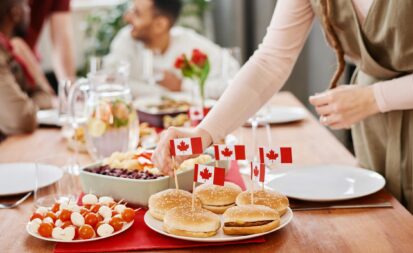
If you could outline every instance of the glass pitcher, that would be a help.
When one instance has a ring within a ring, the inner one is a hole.
[[[132,98],[130,90],[125,82],[117,82],[109,81],[103,73],[95,72],[88,75],[89,80],[88,84],[79,84],[72,87],[69,99],[70,113],[73,122],[84,128],[86,140],[86,146],[89,153],[95,160],[100,160],[111,155],[114,152],[124,152],[130,150],[136,149],[139,141],[139,124],[136,112],[132,105]]]

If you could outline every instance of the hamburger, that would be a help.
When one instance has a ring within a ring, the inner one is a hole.
[[[260,190],[258,191],[254,191],[254,202],[253,204],[266,206],[278,211],[279,215],[281,216],[285,214],[289,206],[289,202],[287,197],[282,194],[272,191],[265,190],[265,191]],[[251,192],[244,192],[240,194],[239,194],[236,200],[236,204],[239,206],[250,205],[251,203]]]
[[[229,182],[225,182],[224,186],[213,185],[209,184],[203,184],[196,188],[194,193],[197,198],[201,201],[203,208],[211,211],[217,214],[221,214],[225,212],[229,208],[235,205],[235,201],[238,195],[242,192],[241,188],[237,185],[233,183]]]
[[[280,222],[280,217],[277,211],[266,206],[258,205],[246,205],[242,206],[235,206],[227,209],[223,215],[223,220],[224,224],[223,229],[224,233],[228,235],[245,235],[262,233],[273,230],[279,226]]]
[[[177,189],[168,189],[163,191],[162,191],[150,196],[149,201],[149,214],[156,219],[163,221],[165,213],[169,210],[175,207],[182,206],[187,206],[191,207],[192,203],[192,194],[186,191]],[[197,207],[201,207],[201,202],[197,199],[195,199],[195,204]]]
[[[214,236],[217,232],[221,226],[220,217],[212,212],[202,208],[198,207],[193,210],[191,207],[180,206],[173,208],[166,212],[164,217],[163,230],[168,233],[181,236],[204,238]]]

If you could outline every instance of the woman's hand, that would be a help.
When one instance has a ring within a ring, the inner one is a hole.
[[[354,85],[343,85],[335,89],[327,91],[323,93],[312,96],[309,99],[310,103],[315,106],[316,111],[320,116],[320,122],[324,125],[334,129],[350,128],[354,124],[366,118],[371,115],[378,113],[379,111],[374,95],[373,86],[362,87]]]
[[[152,160],[157,168],[158,168],[165,174],[173,175],[173,166],[171,157],[170,152],[170,139],[180,138],[201,137],[203,146],[204,149],[212,144],[212,138],[208,132],[204,130],[199,128],[191,129],[187,129],[171,127],[164,131],[161,135],[160,140],[155,151],[152,156]],[[185,158],[177,156],[175,160],[178,164],[182,162]]]

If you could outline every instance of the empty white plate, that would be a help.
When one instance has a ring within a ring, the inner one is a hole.
[[[298,107],[288,107],[276,106],[272,106],[268,108],[265,107],[257,113],[257,119],[260,123],[279,124],[289,123],[299,121],[304,119],[307,117],[307,113],[304,108]],[[247,125],[251,125],[251,119],[245,124]]]
[[[59,121],[58,111],[55,109],[51,109],[49,110],[39,110],[37,113],[37,121],[40,125],[49,126],[56,126],[61,127],[63,123],[60,119]]]
[[[289,197],[302,200],[313,201],[334,201],[351,199],[369,195],[378,191],[385,186],[385,179],[379,174],[373,171],[360,168],[343,165],[318,165],[316,166],[300,167],[282,168],[269,172],[267,178],[271,178],[266,184],[266,186]]]
[[[36,174],[35,163],[7,163],[5,164],[0,164],[0,196],[5,196],[19,194],[35,190]],[[39,177],[39,188],[47,186],[53,184],[61,178],[63,174],[61,170],[57,167],[50,165],[40,165],[38,173]]]

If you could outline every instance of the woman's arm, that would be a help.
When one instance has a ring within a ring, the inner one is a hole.
[[[385,112],[397,110],[408,110],[413,109],[413,73],[408,75],[394,79],[377,83],[373,86],[374,94],[379,110],[384,113]]]
[[[263,42],[252,58],[248,61],[236,76],[221,98],[218,103],[198,127],[193,130],[170,128],[162,134],[161,139],[153,155],[152,159],[158,168],[162,169],[166,173],[171,172],[173,167],[169,152],[169,140],[175,138],[201,136],[204,148],[214,142],[218,142],[226,135],[242,124],[281,88],[288,77],[309,33],[314,16],[309,0],[278,0],[276,8],[271,23]],[[182,157],[178,157],[175,161],[179,162]]]
[[[304,44],[310,30],[314,15],[312,8],[308,0],[279,0],[276,7],[272,20],[262,44],[249,61],[243,67],[237,75],[232,83],[224,93],[218,103],[214,108],[202,122],[199,127],[205,130],[211,135],[214,142],[218,142],[248,119],[252,115],[264,104],[280,89],[287,79]]]

